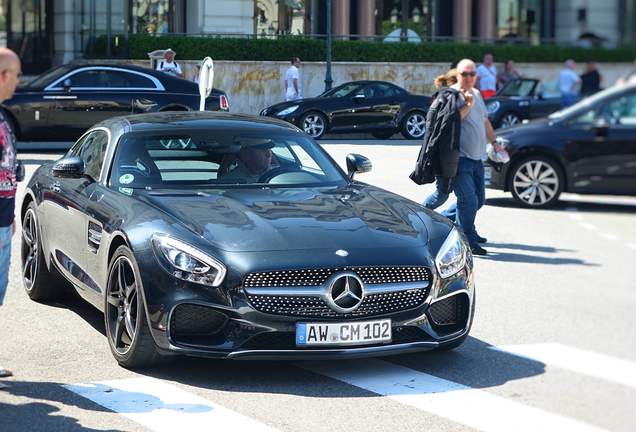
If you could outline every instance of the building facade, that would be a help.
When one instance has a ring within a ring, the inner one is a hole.
[[[326,0],[0,0],[0,44],[5,44],[18,52],[22,59],[26,73],[38,73],[53,65],[84,57],[125,57],[127,52],[127,37],[132,34],[214,34],[230,36],[245,35],[270,38],[291,35],[325,36],[326,32]],[[493,42],[503,40],[535,44],[550,42],[569,44],[612,46],[636,43],[636,0],[457,0],[332,0],[333,35],[338,38],[392,41],[407,40],[412,42],[444,40]]]

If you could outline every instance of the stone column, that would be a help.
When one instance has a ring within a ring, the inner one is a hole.
[[[480,0],[479,6],[480,10],[479,17],[479,37],[490,40],[495,39],[496,24],[495,20],[496,16],[496,0]]]
[[[375,36],[376,32],[375,23],[375,0],[358,0],[357,6],[358,10],[357,17],[358,29],[357,33],[362,36]]]
[[[453,36],[458,40],[469,41],[471,34],[471,20],[472,0],[454,0],[453,19]]]
[[[333,0],[333,33],[335,36],[348,35],[350,34],[350,0]]]

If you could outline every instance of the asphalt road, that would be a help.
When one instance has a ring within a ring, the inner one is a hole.
[[[491,430],[495,431],[636,430],[636,271],[636,198],[581,197],[569,194],[556,209],[530,211],[516,207],[508,195],[488,190],[488,205],[481,210],[477,222],[480,233],[488,237],[489,256],[476,258],[478,300],[474,326],[468,341],[454,352],[414,354],[380,359],[315,363],[264,362],[229,362],[184,358],[157,369],[135,373],[118,367],[108,350],[101,313],[75,299],[61,304],[40,304],[29,301],[21,286],[18,254],[19,236],[14,236],[14,251],[7,299],[0,311],[0,364],[13,368],[15,377],[1,380],[7,387],[0,391],[0,431],[185,430],[373,431],[442,431]],[[398,140],[389,142],[322,142],[340,164],[349,152],[363,153],[373,161],[375,169],[359,178],[420,202],[433,188],[413,185],[407,177],[419,148]],[[29,174],[44,160],[57,158],[57,154],[21,153]]]

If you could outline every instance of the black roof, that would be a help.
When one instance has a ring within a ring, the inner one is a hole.
[[[169,130],[215,128],[237,128],[254,130],[259,129],[285,131],[298,131],[298,128],[287,122],[269,117],[241,114],[234,114],[222,112],[198,111],[190,111],[188,112],[164,112],[132,115],[112,118],[99,124],[106,127],[123,126],[126,132],[165,131]]]

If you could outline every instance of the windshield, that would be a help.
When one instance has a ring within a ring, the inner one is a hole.
[[[45,87],[53,81],[69,71],[69,67],[61,66],[45,72],[31,80],[28,84],[31,87]]]
[[[620,92],[624,90],[623,86],[616,85],[590,96],[585,98],[573,105],[569,107],[549,115],[548,119],[558,120],[569,116],[572,114],[580,111],[589,110],[594,104],[610,95]]]
[[[348,83],[335,88],[324,93],[321,97],[343,97],[349,94],[358,89],[362,85],[355,83]]]
[[[510,81],[499,91],[498,96],[515,97],[513,96],[523,97],[532,96],[536,83],[536,81],[532,80],[514,80]]]
[[[212,129],[170,134],[147,134],[133,133],[125,135],[121,138],[114,160],[110,183],[112,187],[132,189],[181,188],[186,189],[196,186],[219,187],[268,185],[273,186],[338,186],[346,182],[342,173],[314,141],[302,134],[293,132],[278,133],[248,133],[238,130],[216,130]]]

